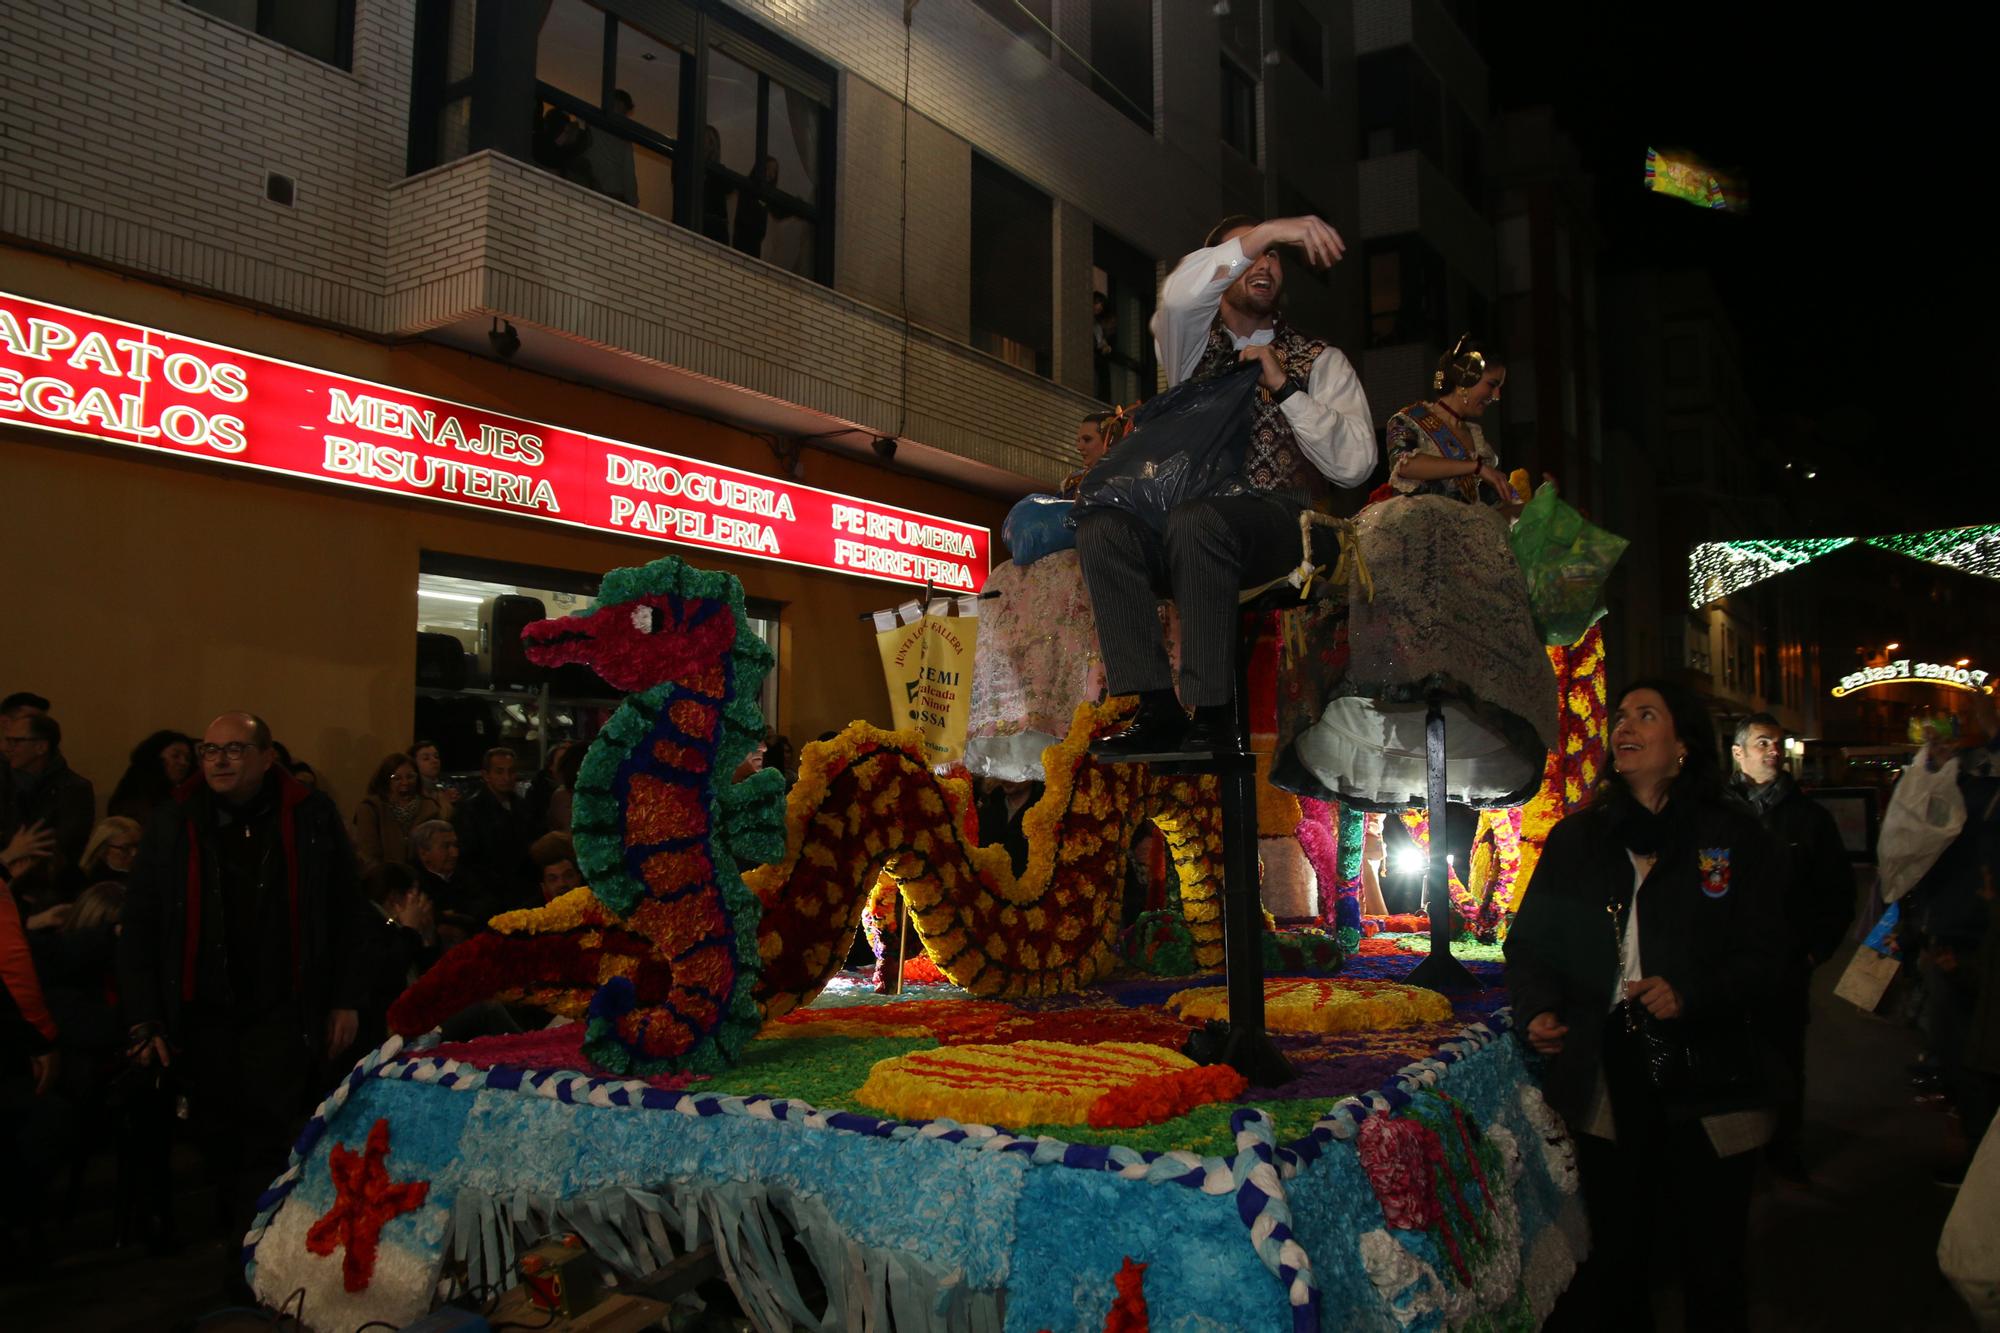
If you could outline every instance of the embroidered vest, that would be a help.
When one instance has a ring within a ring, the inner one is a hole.
[[[1331,484],[1307,457],[1282,409],[1260,388],[1252,403],[1253,420],[1251,440],[1246,455],[1244,476],[1253,489],[1283,493],[1312,508],[1323,509],[1331,494]],[[1272,345],[1287,376],[1305,385],[1318,358],[1326,348],[1325,342],[1302,335],[1281,319],[1276,323]],[[1237,364],[1240,357],[1230,334],[1218,317],[1211,327],[1206,347],[1192,379],[1217,375]]]

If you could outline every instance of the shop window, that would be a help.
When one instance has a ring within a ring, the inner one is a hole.
[[[354,0],[184,0],[191,7],[232,25],[243,28],[321,61],[344,69],[351,68]]]
[[[547,670],[528,662],[519,649],[521,627],[533,621],[588,610],[600,580],[594,575],[424,552],[416,587],[417,664],[412,737],[437,742],[446,767],[454,774],[473,774],[487,748],[504,744],[517,750],[523,772],[533,771],[557,743],[592,739],[621,702],[624,694],[581,665]],[[753,598],[745,603],[753,633],[777,650],[780,607]],[[760,702],[768,726],[777,724],[778,675],[775,669],[766,679]]]
[[[475,5],[472,0],[419,0],[410,169],[414,172],[483,148],[498,148],[581,185],[817,281],[830,281],[833,70],[725,7],[702,0],[548,0],[536,5]],[[471,68],[474,48],[496,51],[493,70]],[[532,77],[509,53],[532,48]]]
[[[971,289],[971,332],[974,346],[1024,370],[1045,376],[1052,374],[1053,239],[1051,198],[977,153],[972,162]]]
[[[1278,47],[1315,85],[1326,86],[1324,31],[1319,21],[1305,9],[1300,0],[1278,0],[1275,11]]]
[[[1129,406],[1151,396],[1157,381],[1154,343],[1150,329],[1156,294],[1155,262],[1147,255],[1100,228],[1094,229],[1093,305],[1094,321],[1093,358],[1096,397],[1101,401]]]
[[[1046,56],[1051,50],[1051,0],[974,0],[980,9]]]
[[[1256,118],[1256,84],[1233,59],[1226,56],[1221,59],[1221,136],[1224,143],[1254,163],[1258,156],[1258,144]]]
[[[1091,82],[1092,90],[1150,133],[1154,127],[1153,0],[1092,0],[1090,7],[1090,61],[1093,71]]]

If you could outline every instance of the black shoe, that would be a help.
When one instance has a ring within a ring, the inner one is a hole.
[[[1935,1185],[1945,1189],[1956,1190],[1962,1186],[1968,1169],[1964,1162],[1938,1169],[1933,1175],[1932,1180]]]
[[[1088,748],[1093,758],[1112,763],[1136,762],[1155,755],[1177,753],[1182,749],[1182,741],[1189,731],[1189,720],[1177,705],[1167,706],[1142,706],[1134,720],[1124,728],[1099,739]]]
[[[1914,1073],[1910,1075],[1909,1082],[1912,1087],[1920,1091],[1933,1091],[1942,1088],[1943,1078],[1941,1073],[1933,1070]]]
[[[1182,752],[1191,755],[1239,755],[1245,752],[1234,719],[1211,721],[1197,717],[1186,730],[1179,747]]]

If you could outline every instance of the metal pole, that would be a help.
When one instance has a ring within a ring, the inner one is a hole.
[[[1429,828],[1429,856],[1424,893],[1430,921],[1431,953],[1409,974],[1408,982],[1447,993],[1478,989],[1478,980],[1450,953],[1455,927],[1449,893],[1447,810],[1446,726],[1440,693],[1433,691],[1430,696],[1426,720],[1426,805]]]
[[[1260,617],[1248,617],[1238,645],[1234,716],[1236,753],[1215,756],[1223,818],[1225,897],[1224,905],[1226,993],[1229,1006],[1228,1034],[1222,1058],[1255,1086],[1274,1087],[1295,1079],[1296,1073],[1266,1031],[1263,956],[1263,916],[1257,860],[1258,837],[1255,784],[1255,761],[1250,749],[1249,667]]]

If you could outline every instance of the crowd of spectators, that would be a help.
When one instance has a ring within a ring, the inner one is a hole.
[[[190,1239],[223,1239],[225,1292],[247,1300],[236,1246],[315,1100],[360,1056],[386,1038],[390,1004],[450,947],[482,929],[496,913],[537,905],[583,885],[568,826],[585,743],[557,743],[532,770],[510,746],[488,748],[471,778],[454,782],[437,745],[424,739],[380,759],[361,794],[344,813],[311,768],[250,712],[223,713],[198,734],[160,729],[137,743],[99,818],[99,789],[65,760],[62,728],[47,697],[21,692],[0,703],[0,1155],[13,1182],[0,1196],[0,1229],[33,1248],[47,1244],[47,1219],[73,1208],[94,1154],[112,1163],[116,1241],[169,1253]],[[176,1141],[196,1147],[214,1193],[214,1218],[177,1217],[170,1165]],[[494,1004],[463,1016],[455,1034],[512,1030],[547,1016]]]

